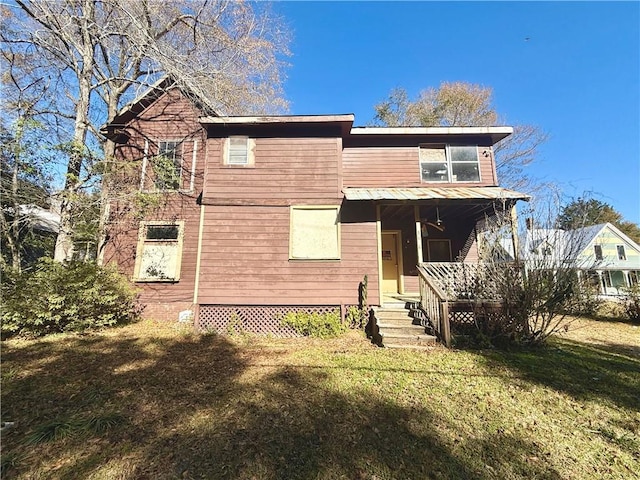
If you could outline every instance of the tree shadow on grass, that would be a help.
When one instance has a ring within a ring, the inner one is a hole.
[[[17,426],[3,438],[3,451],[15,456],[17,466],[8,474],[20,477],[156,479],[195,478],[319,479],[328,478],[479,478],[514,477],[561,478],[549,462],[529,463],[528,458],[543,458],[536,444],[518,436],[496,434],[479,441],[473,438],[445,439],[445,433],[453,429],[451,421],[426,405],[401,403],[389,395],[372,395],[370,390],[336,388],[330,370],[278,364],[280,352],[247,349],[220,336],[191,336],[183,338],[125,338],[101,337],[70,339],[42,350],[41,345],[5,348],[3,361],[21,370],[3,385],[2,398],[3,414],[15,421]],[[106,413],[119,413],[121,422],[99,434],[73,435],[42,444],[28,445],[24,440],[44,422]],[[256,354],[271,365],[255,369]],[[368,375],[364,370],[354,370],[351,375]]]
[[[492,351],[484,351],[487,358],[506,367],[526,379],[568,394],[580,400],[595,399],[626,408],[640,410],[640,357],[633,356],[624,346],[604,344],[600,345],[583,343],[566,339],[552,339],[547,347],[526,351],[505,353]]]

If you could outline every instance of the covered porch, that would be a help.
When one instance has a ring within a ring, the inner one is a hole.
[[[505,224],[510,226],[513,252],[518,252],[515,203],[519,200],[528,200],[528,196],[498,187],[462,187],[420,188],[407,188],[345,189],[345,198],[350,201],[365,200],[375,201],[378,244],[379,295],[381,307],[402,304],[416,307],[414,314],[422,317],[423,324],[433,329],[445,344],[450,344],[449,320],[474,322],[474,312],[478,312],[478,303],[471,301],[464,291],[465,278],[474,275],[483,267],[479,250],[483,231],[489,218],[503,217]],[[499,308],[497,304],[484,302],[482,308],[486,311]]]

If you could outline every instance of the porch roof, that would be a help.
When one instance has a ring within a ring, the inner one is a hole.
[[[532,197],[522,193],[500,187],[406,187],[402,188],[344,188],[343,191],[347,200],[439,200],[443,199],[452,200],[523,200],[527,201]]]

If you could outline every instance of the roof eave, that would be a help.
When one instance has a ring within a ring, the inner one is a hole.
[[[350,134],[354,136],[375,136],[382,137],[405,136],[441,136],[445,135],[450,136],[489,136],[494,144],[514,133],[513,127],[505,126],[493,126],[491,127],[356,127],[352,128]]]

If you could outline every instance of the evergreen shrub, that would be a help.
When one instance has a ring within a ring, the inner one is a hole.
[[[2,336],[39,336],[70,331],[77,332],[122,324],[136,320],[141,313],[136,292],[126,278],[110,267],[101,267],[90,263],[70,262],[65,265],[46,258],[39,261],[37,265],[31,270],[20,273],[6,269],[2,273]]]

